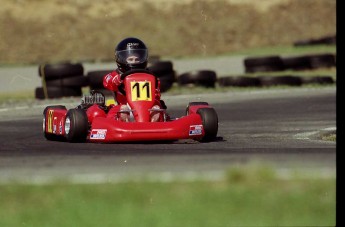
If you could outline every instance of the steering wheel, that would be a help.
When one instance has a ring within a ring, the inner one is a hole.
[[[121,80],[123,80],[128,76],[135,73],[145,73],[155,76],[156,80],[156,87],[158,84],[158,80],[156,76],[150,71],[146,69],[133,69],[131,70],[130,70],[124,73],[120,76]],[[121,93],[125,95],[126,95],[125,89],[124,88],[124,84],[122,83],[118,88]]]
[[[152,72],[148,71],[150,70],[142,69],[133,69],[131,70],[130,70],[122,74],[120,78],[122,79],[120,80],[123,80],[128,76],[135,73],[145,73],[153,75]]]

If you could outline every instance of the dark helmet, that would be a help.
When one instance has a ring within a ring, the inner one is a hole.
[[[119,69],[121,72],[125,72],[132,69],[144,69],[147,67],[148,55],[148,50],[145,44],[141,40],[136,38],[131,37],[123,40],[116,46],[115,51],[115,59]]]

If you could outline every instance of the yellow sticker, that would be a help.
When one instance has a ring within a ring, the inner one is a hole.
[[[48,113],[48,127],[47,131],[50,133],[53,133],[53,116],[54,110],[49,110]]]
[[[138,81],[132,81],[131,84],[131,95],[132,101],[152,101],[151,92],[151,82],[149,81],[142,81],[136,82]]]

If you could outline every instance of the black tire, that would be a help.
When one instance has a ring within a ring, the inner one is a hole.
[[[151,71],[155,74],[158,74],[162,72],[170,72],[174,71],[173,67],[173,63],[170,61],[158,61],[151,63],[148,68]]]
[[[327,36],[321,37],[317,39],[312,39],[311,42],[312,45],[318,45],[322,44],[329,45],[336,45],[336,35],[332,35],[334,36]]]
[[[46,120],[46,114],[48,109],[65,109],[66,111],[66,107],[62,105],[51,105],[53,106],[48,106],[44,109],[43,114],[43,134],[46,139],[52,141],[63,141],[66,139],[62,136],[53,134],[45,132]]]
[[[88,77],[82,75],[78,75],[73,77],[60,79],[46,81],[46,86],[52,86],[69,87],[84,87],[89,85]]]
[[[245,71],[246,73],[263,72],[282,71],[285,69],[284,64],[280,56],[267,56],[265,57],[255,57],[245,58],[244,61]]]
[[[327,68],[336,66],[335,54],[320,54],[318,55],[310,55],[309,58],[310,65],[311,69],[322,68]]]
[[[311,59],[307,56],[299,56],[295,57],[288,57],[282,58],[283,63],[286,70],[306,70],[311,69],[310,60]]]
[[[51,80],[64,78],[71,77],[84,74],[84,69],[82,65],[83,64],[78,63],[74,64],[70,63],[62,63],[58,64],[46,64],[40,65],[38,71],[39,71],[39,75],[41,78],[43,74],[44,76],[46,81]]]
[[[218,82],[219,86],[224,87],[228,86],[245,87],[256,87],[261,86],[261,84],[259,79],[254,77],[238,76],[233,76],[229,77],[223,77],[218,79]]]
[[[215,71],[209,70],[197,70],[199,71],[194,71],[181,74],[177,79],[178,84],[183,86],[184,85],[195,84],[193,85],[208,87],[215,87],[215,83],[217,80],[217,76]]]
[[[297,86],[301,86],[302,84],[302,80],[300,77],[296,76],[261,76],[259,77],[261,86],[275,86],[280,85]]]
[[[171,71],[173,72],[162,72],[157,74],[153,74],[160,80],[160,90],[161,92],[165,92],[169,90],[173,85],[173,84],[176,80],[176,76],[175,71]]]
[[[302,77],[302,83],[305,84],[333,84],[335,83],[333,78],[330,76],[313,76],[309,77]]]
[[[89,130],[89,125],[87,116],[85,110],[81,109],[69,109],[66,115],[65,126],[65,136],[68,142],[84,142],[86,141]],[[68,123],[70,126],[69,130],[68,127]]]
[[[186,108],[186,115],[189,115],[189,109],[191,106],[202,105],[207,105],[208,107],[209,103],[207,102],[189,102]]]
[[[315,39],[311,39],[299,40],[295,42],[294,41],[294,46],[300,46],[317,45],[335,45],[336,43],[336,37],[335,35],[333,36],[326,36]]]
[[[215,140],[217,135],[218,129],[218,117],[216,111],[212,108],[201,108],[197,110],[197,114],[198,114],[201,116],[202,122],[204,128],[205,134],[203,138],[202,137],[201,142],[209,142]]]
[[[320,68],[325,67],[332,67],[336,66],[335,55],[333,54],[318,54],[316,55],[308,55],[295,57],[291,57],[283,58],[283,61],[286,69],[299,70],[304,70]]]
[[[82,91],[80,87],[47,87],[48,98],[53,98],[72,97],[77,97],[82,95]],[[35,90],[35,98],[38,99],[44,99],[46,98],[42,87],[37,87]]]
[[[88,82],[89,80],[89,85],[94,88],[104,88],[103,84],[103,80],[104,76],[105,76],[115,70],[99,70],[97,71],[89,71],[87,74]]]
[[[164,77],[160,77],[162,78],[159,78],[160,82],[160,92],[165,92],[169,90],[173,86],[174,82],[171,78]]]

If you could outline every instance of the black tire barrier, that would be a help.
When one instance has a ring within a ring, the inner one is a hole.
[[[302,85],[302,81],[301,77],[297,76],[260,76],[257,78],[259,78],[261,86],[276,86],[281,85],[296,86],[300,86]]]
[[[311,69],[322,68],[327,68],[336,66],[336,59],[334,54],[318,54],[316,55],[309,55],[309,62]]]
[[[39,65],[38,73],[41,78],[43,76],[46,81],[50,80],[66,78],[84,74],[84,69],[82,65],[83,64],[78,63],[74,64],[70,63],[61,63],[57,64],[45,64]]]
[[[81,96],[81,87],[89,85],[86,79],[83,75],[84,71],[82,64],[78,63],[74,64],[66,62],[67,63],[49,64],[44,64],[40,65],[38,71],[39,75],[42,79],[42,87],[35,90],[35,96],[37,99],[52,98],[59,98],[69,96]]]
[[[59,87],[47,87],[47,98],[53,98],[72,97],[80,96],[82,95],[82,91],[80,87],[63,87],[57,86]],[[37,87],[35,90],[35,98],[38,99],[45,99],[44,89],[41,87]]]
[[[336,58],[335,54],[327,53],[323,54],[317,54],[300,56],[284,57],[284,58],[277,56],[246,58],[244,59],[245,71],[246,73],[265,72],[269,72],[289,70],[307,70],[321,68],[327,68],[336,66]]]
[[[161,92],[165,92],[169,90],[173,85],[176,80],[175,76],[175,72],[172,72],[164,74],[159,77],[158,78],[160,82],[160,90]]]
[[[291,57],[282,58],[286,70],[310,70],[320,68],[327,68],[336,66],[335,55],[333,54],[316,54],[312,55],[307,55],[303,56]]]
[[[311,39],[299,40],[293,43],[293,45],[297,47],[300,46],[317,45],[336,45],[336,35],[332,35],[334,36],[326,36],[314,39]]]
[[[176,81],[176,74],[173,68],[173,63],[170,61],[157,61],[152,63],[151,63],[148,68],[160,81],[160,88],[161,92],[165,92],[169,90],[172,86],[175,81]]]
[[[51,80],[46,81],[46,86],[50,87],[51,86],[70,87],[84,87],[89,85],[89,82],[88,77],[87,77],[83,75],[80,75],[76,76],[67,78]]]
[[[104,76],[105,76],[109,73],[110,73],[115,70],[98,70],[94,71],[89,71],[86,76],[88,78],[89,86],[93,88],[104,88],[103,84],[103,80]]]
[[[245,72],[248,73],[263,72],[267,72],[282,71],[285,69],[284,64],[280,56],[279,56],[274,55],[274,56],[257,57],[253,57],[245,58],[244,60]]]
[[[223,77],[218,79],[218,83],[220,87],[232,86],[239,87],[257,87],[261,86],[261,84],[260,79],[255,77],[237,76],[230,76],[228,77]]]
[[[191,84],[193,85],[207,87],[215,87],[215,84],[217,80],[217,76],[215,71],[209,70],[199,70],[195,71],[184,73],[178,76],[177,80],[178,84],[182,86]]]
[[[155,74],[159,74],[163,72],[170,72],[174,71],[173,67],[173,63],[170,61],[157,61],[150,64],[149,63],[148,69],[154,73]]]
[[[333,84],[335,83],[334,79],[330,76],[311,76],[307,77],[302,77],[302,83],[305,84]]]
[[[310,60],[308,56],[298,56],[296,57],[288,57],[282,58],[284,64],[285,70],[298,70],[296,71],[303,70],[307,70],[311,69],[310,62]]]

